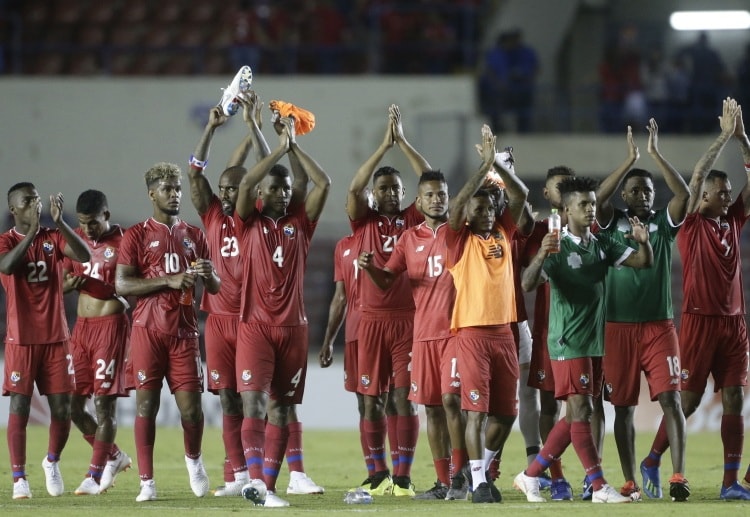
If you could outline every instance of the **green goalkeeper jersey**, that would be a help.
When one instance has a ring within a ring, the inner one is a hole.
[[[671,273],[673,246],[679,227],[675,227],[670,220],[668,210],[665,208],[654,212],[644,223],[648,225],[649,239],[653,249],[654,263],[652,267],[644,269],[616,268],[609,272],[606,283],[606,321],[631,323],[668,320],[673,318],[673,311],[671,289]],[[599,234],[605,233],[623,244],[633,243],[623,236],[631,231],[627,213],[619,209],[614,212],[613,218],[607,228],[601,230]]]
[[[549,318],[548,347],[551,360],[561,360],[585,357],[596,357],[604,355],[603,339],[605,315],[605,279],[609,268],[620,264],[635,250],[615,240],[606,234],[592,235],[586,247],[581,243],[581,239],[568,233],[566,228],[562,235],[560,252],[548,256],[545,260],[543,268],[545,276],[550,282],[551,291]]]

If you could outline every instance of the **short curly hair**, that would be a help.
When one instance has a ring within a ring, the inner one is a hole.
[[[179,166],[173,163],[163,162],[158,162],[146,171],[145,176],[146,185],[149,189],[159,182],[164,180],[181,179],[182,172]]]
[[[568,177],[558,184],[558,188],[562,196],[563,202],[567,204],[567,199],[574,193],[581,193],[596,192],[599,183],[594,179],[586,177]]]

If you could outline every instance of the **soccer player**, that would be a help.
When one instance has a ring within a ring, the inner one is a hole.
[[[740,233],[750,214],[750,181],[746,182],[736,200],[732,203],[732,188],[726,173],[711,168],[729,140],[733,137],[738,141],[745,164],[750,164],[750,145],[743,122],[741,109],[734,99],[728,98],[723,103],[719,135],[695,166],[689,185],[691,195],[685,220],[676,239],[683,265],[683,302],[679,336],[681,364],[674,367],[680,367],[682,408],[687,418],[697,409],[706,387],[709,373],[714,377],[714,390],[721,391],[723,411],[721,422],[721,436],[724,449],[724,474],[719,497],[725,500],[750,500],[750,491],[737,482],[743,447],[744,420],[742,413],[744,387],[747,383],[748,347],[741,267]],[[661,456],[671,442],[667,424],[663,418],[649,455],[641,463],[645,486],[660,487],[658,468]]]
[[[198,498],[207,494],[209,483],[202,461],[201,450],[204,422],[201,401],[203,375],[198,338],[197,314],[193,302],[194,285],[200,278],[205,290],[212,294],[219,293],[221,283],[213,265],[204,232],[179,218],[182,195],[181,172],[177,164],[157,163],[145,172],[145,180],[153,209],[152,217],[129,228],[123,237],[116,272],[116,291],[123,296],[134,296],[139,299],[134,310],[131,334],[131,360],[136,392],[135,442],[137,449],[140,489],[136,502],[156,500],[157,496],[154,478],[153,453],[162,382],[166,379],[179,410],[183,429],[186,466],[192,491]]]
[[[528,190],[513,172],[511,155],[504,161],[497,159],[495,148],[496,139],[486,124],[482,129],[482,164],[452,201],[448,221],[446,266],[452,275],[456,291],[456,298],[451,317],[451,330],[455,335],[454,339],[461,384],[461,408],[467,415],[465,438],[467,448],[474,503],[493,503],[502,501],[501,494],[485,473],[494,457],[502,457],[502,451],[516,417],[517,407],[518,356],[510,323],[516,320],[511,241],[525,207]],[[496,219],[497,211],[492,193],[481,188],[492,165],[496,166],[505,185],[508,204],[500,219]]]
[[[513,486],[525,493],[529,502],[545,502],[539,492],[539,476],[549,465],[552,459],[558,458],[571,442],[592,485],[592,501],[596,503],[624,503],[632,500],[620,494],[606,482],[600,464],[590,422],[594,398],[600,395],[602,380],[601,357],[604,353],[604,282],[609,267],[622,266],[645,268],[653,264],[653,253],[648,238],[648,229],[635,217],[628,219],[632,230],[625,236],[636,241],[640,249],[635,250],[605,235],[595,235],[590,231],[596,216],[596,182],[588,178],[572,177],[558,184],[568,222],[559,238],[554,232],[546,235],[538,252],[523,274],[523,286],[526,291],[534,290],[543,278],[550,281],[551,289],[549,329],[547,342],[555,380],[555,397],[566,400],[566,416],[557,422],[550,433],[541,452],[528,468],[516,476]]]
[[[281,118],[280,123],[284,126],[280,138],[280,145],[245,174],[240,183],[235,214],[242,233],[240,244],[253,255],[252,265],[246,262],[242,292],[236,364],[237,380],[243,403],[242,441],[251,482],[264,478],[267,494],[264,503],[266,507],[281,507],[290,505],[275,494],[275,484],[286,447],[289,430],[289,413],[294,405],[301,403],[304,391],[307,362],[307,322],[303,300],[303,276],[311,238],[330,189],[330,179],[321,168],[296,142],[293,118]],[[314,185],[303,205],[291,206],[292,182],[288,169],[276,163],[287,153],[293,153]],[[269,407],[269,396],[277,402]],[[259,199],[262,206],[260,210],[255,206]]]
[[[361,246],[360,240],[349,234],[338,241],[334,251],[334,271],[335,291],[329,307],[329,314],[322,346],[319,355],[320,366],[327,369],[333,362],[333,347],[336,336],[345,318],[344,381],[345,390],[356,394],[359,418],[360,441],[369,479],[374,472],[374,464],[365,440],[364,427],[364,402],[363,395],[357,392],[357,334],[360,318],[358,287],[357,281],[359,274],[358,258]]]
[[[685,501],[690,494],[689,483],[684,479],[686,431],[679,390],[679,350],[677,334],[673,321],[671,290],[672,248],[679,229],[685,218],[690,192],[684,180],[662,155],[658,147],[658,126],[652,118],[649,125],[648,153],[655,161],[673,195],[665,208],[653,211],[654,187],[651,173],[643,169],[617,170],[601,183],[597,192],[599,231],[628,246],[625,234],[630,233],[629,217],[636,217],[649,227],[649,238],[654,254],[654,267],[646,269],[614,268],[607,275],[606,294],[605,355],[603,361],[606,390],[610,401],[615,407],[615,437],[625,482],[620,493],[634,500],[641,499],[640,489],[635,481],[635,434],[633,417],[639,396],[641,371],[645,372],[652,400],[658,400],[662,408],[671,445],[673,475],[670,481],[670,496],[677,501]],[[625,210],[613,208],[611,199],[621,182],[621,196],[626,206]],[[644,481],[644,491],[653,498],[662,488],[650,486]],[[628,127],[628,139],[632,141],[632,130]]]
[[[10,396],[7,432],[14,499],[27,499],[32,497],[26,475],[26,432],[35,382],[40,394],[47,396],[51,414],[48,451],[42,463],[48,493],[52,496],[62,496],[65,487],[59,468],[60,456],[69,436],[71,421],[70,399],[74,384],[73,360],[68,347],[69,332],[64,312],[62,283],[64,258],[68,257],[78,262],[88,262],[91,257],[88,247],[63,219],[63,197],[61,193],[50,196],[50,213],[56,229],[40,226],[42,203],[36,187],[31,182],[22,182],[11,186],[7,193],[8,206],[15,226],[0,236],[0,280],[6,293],[6,324],[3,396]]]
[[[228,118],[220,107],[211,108],[205,130],[191,158],[189,175],[192,201],[203,222],[218,274],[222,279],[222,289],[218,295],[210,296],[205,292],[200,307],[209,313],[206,323],[205,334],[209,391],[219,395],[223,416],[223,438],[225,449],[225,485],[214,491],[214,496],[236,496],[241,494],[242,487],[250,481],[241,441],[241,429],[243,417],[241,397],[237,391],[235,366],[237,330],[241,299],[243,251],[240,245],[233,215],[237,199],[239,184],[246,171],[243,165],[251,148],[255,150],[257,161],[269,154],[270,150],[260,130],[262,104],[253,90],[238,99],[243,108],[243,117],[250,130],[234,151],[226,168],[219,178],[219,196],[215,195],[204,172],[213,135],[216,129],[225,123]],[[324,490],[315,484],[303,471],[301,456],[301,437],[294,452],[287,455],[291,467],[295,460],[299,466],[291,472],[288,493],[320,493]],[[307,174],[296,174],[291,204],[302,203],[306,189]],[[301,430],[301,425],[294,416],[294,425]],[[293,160],[293,170],[302,169]],[[284,127],[276,124],[277,132]]]
[[[532,329],[532,346],[527,385],[539,390],[540,407],[539,428],[542,443],[546,442],[548,435],[559,416],[560,402],[556,400],[554,393],[554,378],[547,345],[549,310],[549,284],[545,282],[538,286],[535,294],[534,313]],[[575,176],[575,171],[568,166],[554,166],[547,171],[543,197],[548,201],[550,208],[558,210],[564,226],[567,220],[563,209],[561,196],[557,185],[566,178]],[[572,500],[572,488],[564,476],[560,459],[556,458],[548,465],[551,478],[550,487],[550,497],[553,501],[564,500]],[[523,252],[523,266],[526,267],[539,250],[544,237],[548,232],[548,219],[535,222],[531,234],[526,240]]]
[[[130,324],[126,311],[128,307],[127,301],[115,293],[115,272],[123,231],[119,225],[110,223],[110,212],[105,194],[97,190],[86,190],[79,195],[76,205],[76,210],[79,226],[76,232],[87,244],[91,251],[91,260],[82,264],[66,260],[64,292],[78,290],[77,317],[70,341],[75,373],[75,385],[71,402],[71,413],[73,422],[93,449],[89,470],[81,485],[73,492],[77,495],[95,495],[105,491],[112,486],[117,474],[130,468],[133,460],[114,443],[117,428],[116,419],[116,398],[128,396],[125,374],[126,359],[129,346]],[[87,411],[86,402],[93,394],[96,417]]]
[[[363,425],[365,437],[375,471],[365,487],[374,495],[414,496],[410,473],[419,432],[419,424],[416,405],[407,398],[411,381],[409,368],[414,320],[414,305],[408,278],[402,275],[389,290],[384,292],[368,279],[360,276],[358,288],[360,297],[361,318],[358,333],[357,373],[359,377],[357,389],[364,397],[365,419]],[[395,143],[407,158],[418,176],[432,167],[411,145],[404,136],[399,107],[391,105],[389,109],[389,120],[382,143],[357,171],[349,187],[346,208],[354,235],[361,240],[362,250],[372,253],[375,267],[383,267],[405,230],[421,222],[423,217],[413,204],[402,210],[401,205],[405,192],[399,171],[387,165],[374,170]],[[385,393],[395,406],[398,461],[392,479],[385,461],[385,444],[386,426],[384,397]],[[367,194],[367,185],[372,176],[372,196],[377,208],[371,209]]]
[[[359,265],[381,289],[387,290],[395,283],[399,275],[406,272],[410,282],[416,308],[412,349],[410,399],[415,403],[425,405],[428,439],[438,479],[433,487],[415,498],[425,500],[446,499],[451,483],[450,464],[458,471],[468,462],[464,438],[465,422],[460,406],[460,389],[455,350],[450,330],[450,316],[455,298],[455,290],[452,279],[445,268],[445,261],[447,257],[446,236],[449,200],[447,182],[440,171],[424,171],[420,177],[415,205],[426,221],[403,232],[384,268],[374,267],[372,254],[366,251],[360,254]]]

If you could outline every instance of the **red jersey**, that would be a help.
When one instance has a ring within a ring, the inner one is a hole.
[[[721,218],[719,223],[696,212],[688,214],[677,236],[677,243],[683,265],[683,312],[703,315],[722,316],[740,315],[745,313],[741,263],[740,236],[741,230],[748,218],[746,214],[741,194],[730,207],[726,218]]]
[[[183,272],[198,258],[211,259],[203,230],[179,220],[171,227],[150,218],[129,228],[122,239],[118,264],[135,267],[140,277],[145,279],[161,277]],[[166,288],[140,297],[133,312],[133,327],[143,327],[182,339],[197,337],[199,333],[196,312],[193,306],[179,303],[181,293],[179,289]]]
[[[245,282],[242,287],[240,321],[247,323],[261,323],[271,326],[292,326],[307,325],[303,299],[303,282],[310,241],[318,222],[308,220],[304,206],[298,206],[276,221],[256,211],[244,222],[235,216],[242,233],[241,242],[243,249],[248,251],[248,260],[243,262]]]
[[[421,223],[424,219],[413,203],[398,215],[390,219],[374,210],[369,209],[364,217],[350,222],[353,233],[361,238],[362,251],[374,252],[373,263],[378,268],[384,267],[402,234],[409,228]],[[365,275],[360,275],[359,279],[360,307],[363,312],[415,310],[408,277],[402,275],[394,283],[389,290],[384,292],[379,288]]]
[[[550,297],[549,282],[544,282],[537,287],[534,306],[534,314],[532,330],[532,335],[536,337],[542,336],[546,336],[548,328],[549,306]],[[542,240],[548,232],[548,221],[546,219],[539,221],[535,221],[532,233],[526,238],[525,245],[517,258],[523,261],[523,267],[527,267],[533,259],[540,249]]]
[[[403,233],[385,267],[397,275],[406,271],[409,279],[416,308],[414,323],[414,342],[450,338],[450,321],[456,294],[452,278],[445,266],[448,251],[446,241],[447,223],[442,223],[435,231],[424,222]]]
[[[358,265],[358,258],[361,248],[359,239],[350,234],[337,242],[334,253],[334,282],[343,281],[347,304],[345,330],[345,342],[356,341],[360,317],[358,286],[357,280],[360,272]]]
[[[0,280],[6,293],[6,331],[5,342],[21,345],[46,344],[67,340],[70,336],[64,310],[62,280],[65,240],[59,230],[40,227],[24,257],[23,262],[11,275],[1,274]],[[23,240],[24,236],[14,228],[0,235],[0,255],[9,252]]]
[[[204,290],[201,302],[201,309],[211,314],[228,315],[238,315],[240,311],[242,284],[242,254],[239,244],[235,218],[223,214],[221,203],[218,197],[214,195],[205,213],[201,215],[209,248],[214,258],[214,266],[221,281],[220,292],[213,296]]]
[[[86,276],[90,278],[81,291],[100,299],[108,299],[113,297],[115,293],[115,277],[118,254],[124,232],[119,225],[111,225],[109,231],[101,236],[98,240],[90,240],[79,227],[75,231],[87,244],[91,253],[91,260],[85,263],[76,262],[68,258],[65,259],[65,269],[77,276]],[[94,284],[91,279],[99,281]]]

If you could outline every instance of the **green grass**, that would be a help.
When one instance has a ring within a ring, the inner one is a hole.
[[[342,502],[344,491],[359,484],[365,476],[357,433],[352,431],[305,431],[305,464],[309,475],[327,490],[322,496],[288,496],[284,495],[288,474],[285,468],[279,480],[280,494],[292,503],[288,509],[253,508],[241,498],[194,497],[189,487],[184,464],[181,429],[161,427],[157,432],[155,471],[159,501],[136,504],[134,499],[138,491],[138,476],[135,468],[118,476],[117,485],[101,496],[75,496],[71,493],[81,481],[88,467],[90,447],[74,429],[63,455],[61,468],[66,484],[66,495],[54,498],[47,495],[40,463],[47,447],[46,428],[35,426],[28,431],[28,471],[33,500],[13,501],[8,456],[4,438],[0,450],[0,479],[5,480],[0,495],[0,515],[68,515],[77,517],[123,515],[214,515],[232,512],[268,512],[310,516],[358,512],[392,511],[411,516],[433,516],[437,512],[448,512],[452,515],[497,515],[500,511],[511,514],[612,515],[708,516],[712,512],[721,512],[723,517],[750,514],[750,503],[722,502],[717,499],[723,470],[719,433],[690,435],[688,443],[687,474],[693,493],[688,503],[680,504],[664,500],[645,500],[639,504],[605,506],[582,502],[534,504],[527,503],[523,495],[511,489],[512,479],[524,466],[524,451],[521,437],[517,432],[510,437],[501,469],[503,473],[497,484],[504,496],[504,504],[473,506],[470,502],[414,501],[402,498],[379,497],[370,505],[348,505]],[[220,429],[207,427],[204,438],[204,459],[213,486],[221,485],[223,450]],[[413,470],[413,479],[419,491],[431,487],[435,477],[427,445],[426,436],[422,433]],[[604,471],[613,486],[619,487],[623,481],[612,436],[608,434],[605,446]],[[583,474],[579,463],[570,447],[564,457],[566,472],[578,497]],[[134,458],[135,452],[132,429],[120,429],[118,443]],[[643,434],[638,439],[639,458],[648,448],[650,436]],[[662,474],[667,477],[671,474],[667,456]]]

